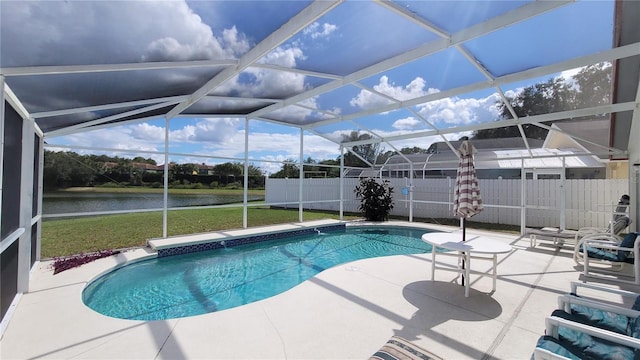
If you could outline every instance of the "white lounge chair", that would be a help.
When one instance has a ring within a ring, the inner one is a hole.
[[[585,278],[603,278],[609,280],[640,285],[640,260],[640,241],[636,241],[638,233],[632,233],[628,234],[623,238],[607,233],[600,233],[586,236],[579,240],[574,249],[574,259],[578,264],[582,263],[583,267],[583,274]],[[632,272],[622,272],[632,266]]]
[[[550,316],[545,319],[545,335],[540,338],[534,350],[534,360],[603,358],[597,351],[605,351],[606,355],[619,354],[621,358],[635,358],[635,354],[640,352],[640,339],[572,321],[556,316]]]
[[[640,294],[635,292],[620,289],[595,283],[572,281],[570,284],[570,295],[579,297],[583,299],[590,299],[596,301],[606,301],[609,303],[613,303],[612,296],[617,299],[616,305],[629,308],[640,311]]]
[[[637,342],[640,335],[640,311],[624,306],[596,300],[598,296],[613,294],[631,298],[635,304],[639,294],[618,289],[592,284],[571,282],[571,294],[562,295],[558,299],[558,307],[546,321],[546,331],[544,336],[540,337],[534,351],[533,359],[573,359],[610,357],[615,358],[636,358],[640,353]],[[578,288],[584,288],[589,290],[580,292],[596,297],[585,298],[578,294]]]

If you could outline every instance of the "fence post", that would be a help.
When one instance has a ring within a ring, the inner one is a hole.
[[[526,231],[526,173],[524,167],[524,159],[521,159],[521,197],[520,202],[521,200],[520,223],[520,229],[521,235],[525,235]]]

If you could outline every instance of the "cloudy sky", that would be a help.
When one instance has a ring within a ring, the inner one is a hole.
[[[238,59],[309,3],[302,1],[21,1],[3,0],[0,4],[0,63],[2,67],[52,65],[74,65],[217,59]],[[267,54],[260,63],[345,75],[395,54],[435,39],[434,35],[399,17],[390,17],[388,10],[369,2],[353,1],[339,6]],[[543,49],[536,54],[556,62],[555,53],[544,53],[544,49],[566,48],[567,56],[579,56],[571,52],[574,47],[588,53],[611,48],[612,2],[588,0],[569,5],[535,20],[515,25],[513,31],[496,33],[464,44],[496,76],[541,64],[532,62],[531,48]],[[434,55],[364,79],[360,82],[374,92],[355,86],[348,86],[305,100],[303,106],[289,107],[277,114],[280,118],[309,117],[323,118],[331,114],[347,115],[390,104],[390,100],[381,94],[400,100],[406,100],[485,80],[482,75],[453,47]],[[441,128],[492,121],[498,117],[496,102],[500,99],[494,88],[417,105],[413,112],[401,110],[365,117],[316,129],[317,133],[335,140],[354,129],[365,128],[380,136],[398,135],[432,128],[428,124]],[[213,164],[243,158],[245,143],[245,120],[237,118],[178,118],[170,121],[171,152],[208,155],[212,158],[176,156],[170,160]],[[35,81],[28,77],[7,79],[8,83],[31,112],[87,106],[96,93],[117,103],[124,91],[110,85],[129,77],[140,76],[125,92],[140,91],[136,83],[157,84],[153,96],[167,96],[160,87],[173,80],[177,90],[183,83],[202,81],[203,72],[158,72],[151,74],[107,74],[88,91],[80,88],[75,94],[57,94],[52,83],[38,82],[39,90],[24,94],[19,93],[20,86]],[[84,133],[48,138],[47,143],[52,144],[162,152],[164,147],[164,118]],[[330,81],[302,74],[251,67],[215,90],[214,94],[252,97],[285,98]],[[277,171],[281,165],[259,161],[295,159],[299,156],[300,129],[252,119],[249,123],[249,157],[267,172]],[[451,34],[470,23],[513,9],[528,1],[493,2],[471,1],[448,2],[446,7],[436,1],[407,2],[406,6],[418,13],[430,13],[434,23]],[[304,132],[304,156],[319,160],[336,158],[339,153],[338,145],[311,132]],[[522,87],[568,72],[501,87],[507,96],[515,95]],[[426,148],[439,138],[395,142],[394,147],[415,146]],[[161,154],[118,153],[125,157],[139,155],[164,162]],[[496,57],[497,48],[513,48],[510,58]],[[563,22],[569,31],[557,32],[558,28],[544,25]],[[449,134],[454,140],[462,134]]]

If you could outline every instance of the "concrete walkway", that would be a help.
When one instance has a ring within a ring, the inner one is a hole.
[[[82,289],[90,280],[119,263],[151,255],[150,249],[140,249],[100,260],[53,276],[49,263],[42,263],[33,271],[30,291],[22,296],[0,343],[0,356],[3,360],[47,358],[82,359],[367,359],[393,335],[399,335],[447,359],[530,359],[537,340],[544,332],[544,319],[556,308],[558,295],[568,292],[570,281],[580,280],[581,276],[571,257],[572,249],[541,245],[529,249],[529,239],[507,234],[467,230],[467,234],[477,234],[491,237],[512,245],[513,253],[499,256],[497,291],[491,293],[491,279],[472,276],[472,287],[469,298],[465,298],[463,289],[456,281],[454,272],[437,271],[435,281],[430,280],[431,254],[393,256],[362,260],[336,266],[284,293],[252,304],[199,316],[163,321],[134,321],[111,318],[99,314],[84,306],[81,300]],[[454,228],[411,223],[391,223],[397,225],[419,226],[442,231],[459,231]],[[455,266],[455,258],[439,257],[437,261]],[[472,267],[481,269],[490,262],[478,262]],[[640,290],[633,287],[622,287],[628,290]]]

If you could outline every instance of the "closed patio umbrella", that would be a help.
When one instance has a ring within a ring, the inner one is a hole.
[[[454,201],[454,216],[458,217],[462,219],[462,241],[466,241],[466,219],[477,214],[483,210],[482,200],[480,194],[477,177],[475,169],[473,157],[477,151],[467,138],[463,138],[463,141],[458,150],[460,157],[455,186]],[[462,281],[463,286],[465,280],[463,274]],[[464,269],[465,264],[463,259],[462,268]]]

